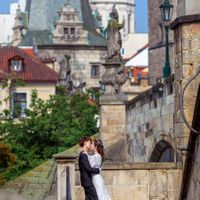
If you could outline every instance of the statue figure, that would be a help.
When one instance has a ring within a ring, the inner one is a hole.
[[[119,16],[117,11],[115,7],[116,7],[116,4],[114,4],[112,10],[112,11],[110,14],[110,18],[111,18],[108,23],[107,31],[108,43],[108,60],[114,60],[121,61],[122,59],[121,55],[120,54],[120,50],[122,46],[122,40],[120,30],[121,29],[124,27],[125,22],[123,19],[123,21],[120,25],[119,20]]]
[[[67,91],[68,90],[70,86],[71,77],[71,73],[70,62],[71,56],[69,55],[64,55],[64,58],[61,60],[59,64],[60,64],[60,78],[59,76],[60,81],[60,85],[66,86]]]
[[[126,82],[127,78],[127,74],[125,72],[123,65],[121,65],[121,66],[112,70],[108,70],[107,73],[105,73],[102,77],[102,81],[101,81],[105,86],[110,85],[111,87],[111,91],[109,91],[109,93],[114,94],[119,94],[121,91],[121,86]]]

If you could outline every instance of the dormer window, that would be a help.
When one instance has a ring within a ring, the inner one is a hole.
[[[76,33],[77,35],[75,27],[67,27],[69,28],[65,27],[63,31],[64,32],[64,36],[65,40],[71,40],[76,38],[76,36],[77,38]]]
[[[19,72],[22,71],[23,67],[23,60],[22,59],[18,57],[15,57],[11,59],[10,62],[10,70],[15,72]]]

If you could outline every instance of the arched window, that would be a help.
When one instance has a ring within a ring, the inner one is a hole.
[[[174,162],[174,150],[172,146],[167,142],[163,140],[156,144],[154,151],[153,149],[153,151],[149,161],[152,162]]]

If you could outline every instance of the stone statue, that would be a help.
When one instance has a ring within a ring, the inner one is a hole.
[[[66,86],[67,89],[68,87],[68,85],[71,80],[71,73],[70,62],[71,56],[69,55],[64,55],[64,58],[60,61],[59,65],[60,63],[60,74],[59,72],[60,76],[59,79],[60,85]]]
[[[119,94],[121,91],[121,86],[125,83],[127,79],[127,75],[124,70],[124,67],[119,65],[119,66],[113,68],[109,67],[106,71],[106,72],[102,77],[102,82],[106,87],[111,86],[111,87],[112,88],[105,93],[115,94]]]
[[[107,31],[108,43],[108,55],[107,59],[109,60],[116,61],[121,61],[122,59],[121,55],[120,54],[120,50],[122,46],[122,40],[120,30],[121,29],[124,27],[125,22],[124,19],[121,25],[119,22],[119,16],[117,11],[115,7],[116,7],[116,4],[114,4],[112,10],[112,11],[110,14],[110,18],[111,18],[108,23]]]

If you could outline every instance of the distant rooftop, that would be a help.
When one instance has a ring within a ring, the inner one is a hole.
[[[5,79],[7,79],[9,75],[11,75],[12,79],[20,79],[24,81],[25,82],[45,82],[50,83],[48,82],[56,83],[58,79],[58,75],[56,72],[45,65],[41,63],[41,61],[37,58],[33,56],[33,53],[31,49],[20,49],[16,47],[1,47],[0,50],[0,80]],[[10,72],[9,65],[10,60],[11,60],[16,57],[16,56],[21,58],[23,60],[24,66],[22,71],[16,72]]]
[[[33,46],[33,39],[37,45],[44,45],[53,44],[52,39],[52,32],[54,29],[54,24],[59,18],[58,11],[60,11],[63,7],[66,4],[67,0],[29,0],[27,5],[30,10],[29,25],[29,30],[19,45],[20,46]],[[78,15],[79,19],[83,22],[83,28],[89,31],[88,39],[90,43],[87,45],[100,46],[106,46],[106,40],[99,34],[95,31],[96,27],[95,21],[92,15],[90,7],[88,0],[71,0],[71,5],[78,11]]]

